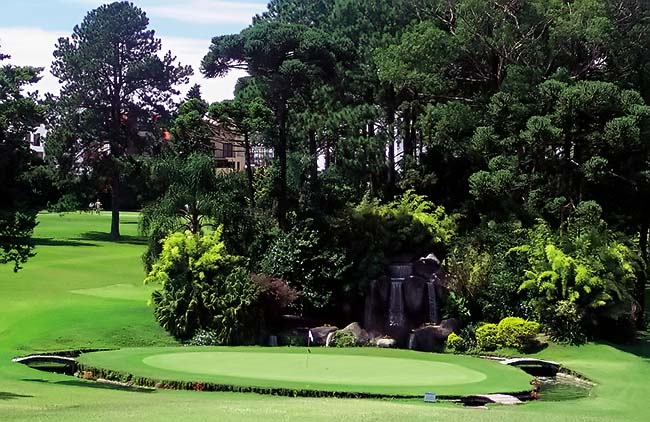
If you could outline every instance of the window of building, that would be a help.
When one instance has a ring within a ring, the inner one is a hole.
[[[33,146],[37,147],[41,146],[41,136],[39,133],[35,133],[33,136],[32,143]]]
[[[223,146],[223,153],[225,158],[230,158],[234,157],[233,144],[228,143],[224,143]]]

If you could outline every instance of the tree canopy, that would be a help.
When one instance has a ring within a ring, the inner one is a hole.
[[[71,37],[60,38],[55,49],[52,71],[62,85],[60,100],[61,114],[56,124],[58,129],[67,133],[63,150],[78,158],[76,163],[100,172],[110,188],[112,213],[111,238],[119,238],[119,217],[121,192],[129,155],[144,152],[147,138],[160,139],[155,129],[155,122],[170,111],[177,84],[186,83],[192,67],[176,64],[171,51],[160,58],[161,42],[148,27],[149,21],[145,13],[131,3],[124,1],[101,6],[89,12],[74,29]]]

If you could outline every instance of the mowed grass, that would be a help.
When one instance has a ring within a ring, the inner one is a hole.
[[[79,361],[96,368],[116,370],[125,373],[156,380],[177,380],[239,386],[362,393],[402,396],[420,396],[429,390],[441,395],[465,395],[501,392],[522,392],[530,390],[531,377],[518,369],[487,360],[464,356],[419,353],[407,350],[390,350],[371,348],[338,349],[334,348],[289,348],[237,347],[233,348],[215,347],[210,348],[185,347],[181,348],[143,348],[85,354]]]
[[[111,216],[70,214],[63,216],[43,214],[36,232],[39,244],[38,253],[17,275],[7,266],[0,267],[0,421],[81,421],[98,420],[181,421],[197,419],[227,421],[291,420],[310,421],[351,420],[426,421],[434,420],[455,421],[650,421],[650,408],[646,405],[650,392],[650,342],[646,339],[625,347],[602,344],[590,344],[579,347],[552,346],[540,353],[539,357],[558,361],[598,382],[589,398],[565,402],[536,402],[514,407],[493,406],[488,410],[469,409],[451,404],[425,404],[418,400],[357,400],[290,398],[251,394],[207,393],[158,390],[150,393],[122,390],[64,376],[37,371],[10,361],[14,357],[25,353],[66,349],[136,347],[177,345],[156,324],[147,305],[150,289],[142,286],[143,273],[140,258],[143,248],[141,240],[137,239],[137,214],[123,215],[122,232],[130,237],[118,244],[105,242]]]

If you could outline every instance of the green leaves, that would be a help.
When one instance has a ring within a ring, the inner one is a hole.
[[[524,247],[512,249],[510,253],[527,256],[529,268],[524,272],[525,280],[518,289],[527,294],[541,321],[547,325],[554,337],[563,341],[581,341],[593,334],[594,325],[607,318],[617,318],[621,315],[609,313],[619,306],[626,308],[628,315],[632,312],[630,292],[636,278],[635,274],[638,268],[631,249],[613,238],[594,216],[599,216],[600,207],[596,212],[588,202],[577,211],[568,234],[554,235],[543,222],[530,232],[530,243]],[[560,322],[563,314],[571,318]]]
[[[165,239],[160,259],[153,267],[145,279],[145,284],[159,284],[160,288],[152,297],[155,308],[154,313],[161,326],[177,338],[190,339],[198,329],[215,330],[219,344],[230,344],[249,340],[254,326],[255,305],[258,295],[258,287],[250,278],[248,271],[242,266],[246,263],[243,258],[228,254],[224,243],[221,238],[222,229],[219,228],[211,233],[204,235],[189,232],[172,234]]]
[[[39,187],[32,185],[31,177],[35,164],[26,137],[39,124],[44,121],[44,107],[36,100],[35,95],[24,94],[24,89],[40,79],[39,73],[42,69],[30,67],[21,67],[3,63],[0,67],[0,199],[0,264],[13,263],[14,272],[18,271],[27,260],[34,255],[31,237],[36,224],[37,200],[35,193]],[[10,58],[6,55],[0,54],[0,62]]]

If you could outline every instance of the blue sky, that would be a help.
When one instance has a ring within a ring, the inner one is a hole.
[[[254,14],[265,11],[267,0],[132,0],[132,2],[145,11],[150,19],[150,26],[162,40],[164,50],[171,50],[183,64],[191,64],[195,71],[192,83],[196,82],[202,85],[204,96],[211,102],[231,97],[236,79],[241,76],[242,72],[234,72],[219,80],[204,80],[198,70],[200,60],[207,51],[212,36],[238,32],[249,24]],[[38,87],[41,92],[58,92],[58,83],[49,73],[48,67],[52,60],[52,52],[57,39],[62,36],[70,36],[73,26],[81,22],[87,11],[107,2],[95,0],[0,0],[0,51],[12,55],[11,63],[45,67],[43,78]]]

